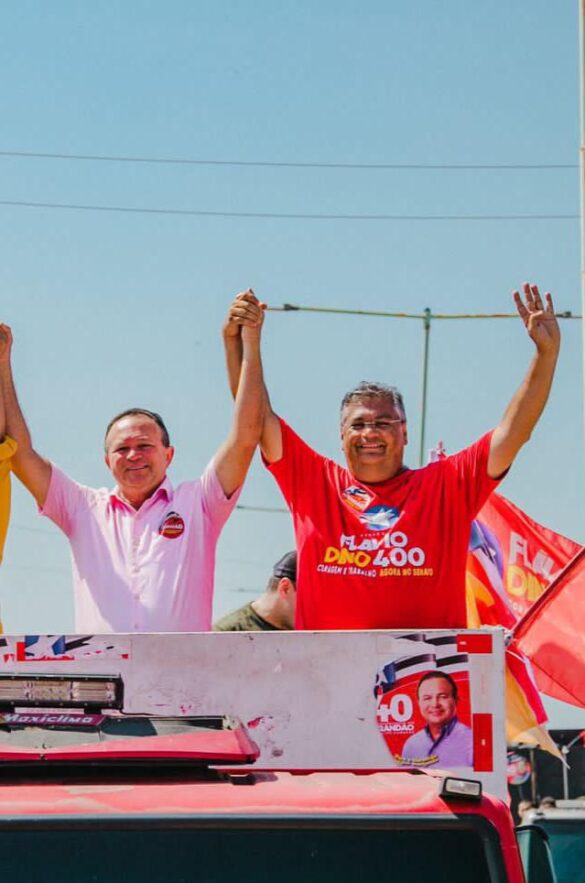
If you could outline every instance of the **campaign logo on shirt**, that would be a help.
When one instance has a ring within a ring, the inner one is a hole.
[[[176,512],[172,511],[166,515],[159,527],[159,534],[167,538],[176,538],[182,535],[185,529],[185,524],[183,518]]]
[[[400,510],[395,507],[391,507],[380,505],[369,508],[360,517],[360,521],[368,526],[372,530],[386,530],[392,527],[398,520],[400,516]]]
[[[374,501],[374,496],[363,488],[356,486],[351,486],[342,490],[341,495],[345,502],[349,504],[353,508],[357,509],[358,511],[362,512]]]

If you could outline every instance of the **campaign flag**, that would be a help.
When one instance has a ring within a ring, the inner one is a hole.
[[[556,578],[513,629],[513,647],[531,660],[538,688],[549,696],[585,709],[585,547],[583,547]]]
[[[504,586],[503,575],[504,566],[500,542],[490,529],[478,520],[474,520],[471,527],[470,542],[466,566],[466,586],[467,624],[469,628],[477,628],[483,626],[503,626],[510,629],[516,624],[517,617],[512,607]]]
[[[511,630],[517,622],[518,597],[506,590],[506,565],[511,547],[514,555],[521,550],[521,564],[513,560],[511,574],[514,580],[513,589],[519,587],[523,590],[522,601],[526,604],[532,593],[541,594],[544,588],[534,574],[534,561],[540,575],[555,569],[554,559],[542,549],[538,530],[545,532],[545,543],[549,541],[552,532],[539,526],[503,497],[493,494],[497,499],[484,522],[485,507],[472,525],[466,571],[466,592],[468,627],[473,628],[488,625],[501,625]],[[558,756],[558,750],[545,729],[547,718],[529,661],[517,648],[506,652],[505,684],[506,696],[506,734],[508,744],[526,744],[538,746]],[[528,584],[532,587],[530,593],[525,590]]]
[[[565,566],[577,553],[581,547],[573,541],[535,522],[520,509],[500,494],[492,493],[476,518],[480,526],[492,542],[493,554],[501,573],[508,608],[517,620],[523,616]],[[501,624],[508,626],[508,622],[501,619]]]
[[[581,642],[561,644],[555,647],[545,643],[546,626],[539,614],[541,601],[557,583],[563,570],[583,549],[577,543],[537,523],[503,496],[493,492],[472,524],[466,571],[467,626],[473,628],[488,625],[501,625],[522,635],[522,639],[514,641],[506,653],[506,702],[507,738],[509,743],[519,742],[538,745],[558,755],[558,751],[543,726],[547,719],[538,690],[559,699],[585,707],[585,610],[580,614],[576,598],[576,583],[563,575],[561,585],[571,584],[571,597],[551,605],[551,616],[567,616],[567,627],[571,625],[571,610],[575,621],[575,631],[581,623]],[[585,608],[585,574],[582,569],[575,578],[582,586],[582,607]],[[441,443],[431,453],[431,460],[439,459],[446,454]],[[552,629],[563,631],[560,623]],[[532,612],[538,614],[533,621]]]
[[[523,744],[541,748],[560,758],[561,754],[556,744],[547,731],[545,725],[548,719],[537,687],[529,660],[516,649],[508,647],[505,654],[506,734],[507,745]]]
[[[511,630],[515,622],[515,617],[508,603],[502,580],[501,570],[496,559],[493,543],[482,526],[474,522],[472,528],[470,551],[468,556],[466,590],[467,596],[467,624],[469,628],[477,628],[483,625],[503,625]],[[506,740],[509,745],[522,744],[540,747],[558,756],[558,752],[544,725],[548,719],[543,706],[528,662],[519,651],[512,652],[507,648],[505,658],[506,727]]]

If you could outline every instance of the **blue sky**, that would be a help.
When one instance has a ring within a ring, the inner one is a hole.
[[[163,412],[177,447],[174,481],[198,475],[228,430],[231,413],[218,331],[232,294],[251,285],[267,303],[371,310],[448,313],[509,312],[512,290],[528,278],[553,291],[557,309],[580,313],[579,228],[577,219],[449,220],[451,216],[578,215],[578,169],[487,169],[485,165],[570,165],[578,162],[578,24],[576,2],[380,2],[214,2],[25,2],[4,2],[0,10],[0,151],[243,162],[324,163],[316,167],[78,161],[0,155],[0,201],[233,213],[393,215],[403,220],[326,220],[159,214],[41,208],[0,204],[4,318],[14,329],[17,384],[37,448],[85,484],[108,483],[101,450],[103,429],[113,412],[135,403]],[[266,374],[274,405],[310,443],[327,455],[339,457],[337,404],[346,389],[364,377],[394,382],[404,391],[410,419],[409,465],[416,465],[419,445],[422,331],[416,320],[272,312],[264,325]],[[455,451],[496,423],[526,368],[532,351],[518,320],[457,321],[432,323],[427,438]],[[503,486],[503,492],[538,520],[584,543],[581,323],[565,321],[561,362],[547,413]],[[56,529],[36,516],[31,500],[16,487],[13,522],[0,581],[4,626],[11,631],[68,631],[73,621],[67,545]],[[284,514],[240,511],[229,522],[219,548],[215,610],[219,614],[250,599],[263,587],[272,563],[293,543],[289,520]],[[245,507],[277,507],[282,504],[272,478],[255,462],[242,498]],[[480,169],[331,169],[330,164],[479,165]],[[553,723],[585,726],[582,713],[555,711]]]

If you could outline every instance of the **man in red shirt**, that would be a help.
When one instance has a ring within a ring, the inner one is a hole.
[[[537,286],[525,284],[523,298],[515,291],[515,305],[535,346],[535,354],[523,382],[509,404],[498,426],[463,451],[415,471],[404,466],[404,449],[408,440],[405,407],[397,388],[364,382],[346,394],[341,405],[341,440],[347,466],[342,467],[312,450],[272,409],[267,394],[261,445],[264,461],[278,483],[293,516],[298,555],[296,627],[310,629],[419,628],[462,628],[466,626],[465,567],[471,522],[531,434],[547,402],[560,346],[560,334],[550,293],[542,300]],[[260,324],[262,306],[250,289],[234,300],[223,331],[231,393],[237,392],[241,360],[240,327]]]

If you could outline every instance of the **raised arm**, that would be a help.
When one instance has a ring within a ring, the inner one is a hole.
[[[30,434],[18,401],[13,380],[11,364],[12,336],[11,330],[6,324],[0,324],[0,384],[3,400],[7,434],[16,441],[18,448],[12,460],[12,470],[32,494],[40,506],[44,504],[48,491],[51,475],[51,465],[33,449]]]
[[[215,466],[219,480],[226,495],[231,496],[243,482],[261,436],[265,404],[265,398],[260,349],[260,340],[263,317],[263,310],[254,304],[253,318],[248,320],[240,335],[238,360],[241,366],[239,381],[235,394],[233,422],[228,437],[216,455]]]
[[[488,462],[488,472],[491,477],[499,477],[509,468],[519,450],[529,439],[545,407],[551,387],[560,347],[560,331],[554,311],[551,295],[547,292],[544,305],[537,285],[524,284],[524,300],[517,291],[513,294],[518,312],[536,349],[535,353],[524,380],[510,402],[492,437]]]
[[[248,290],[237,295],[231,305],[223,327],[223,335],[228,379],[232,396],[236,399],[242,374],[244,355],[244,339],[248,329],[261,328],[264,305],[259,302],[252,289]],[[269,396],[263,380],[263,424],[260,442],[262,453],[268,462],[276,462],[282,458],[282,435],[279,421],[271,406]]]

